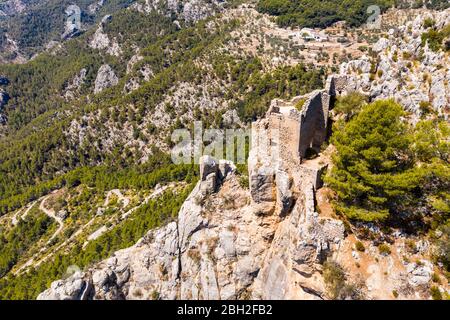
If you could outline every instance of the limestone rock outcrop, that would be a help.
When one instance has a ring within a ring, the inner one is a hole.
[[[393,98],[409,111],[418,116],[427,111],[428,106],[437,113],[442,116],[448,117],[450,102],[450,67],[449,55],[441,51],[435,52],[429,48],[428,43],[423,46],[422,35],[430,30],[425,23],[426,18],[433,20],[437,29],[449,24],[448,18],[450,13],[450,9],[442,11],[430,12],[423,14],[419,14],[413,21],[409,21],[404,25],[390,31],[387,38],[381,37],[372,49],[378,58],[374,59],[364,56],[357,60],[342,64],[340,68],[340,77],[346,79],[345,85],[340,87],[342,92],[359,91],[373,99],[384,99]]]
[[[43,300],[84,300],[86,297],[86,293],[91,289],[91,284],[83,279],[83,276],[81,272],[75,272],[74,274],[65,280],[60,280],[53,282],[50,289],[44,292],[39,295],[38,299]]]
[[[103,65],[99,68],[95,82],[94,93],[98,93],[102,91],[107,88],[117,85],[119,80],[114,71],[109,65],[105,64],[106,65]]]
[[[425,260],[420,260],[422,261],[409,263],[407,266],[408,278],[408,282],[413,286],[425,285],[429,283],[431,279],[433,272],[433,265],[429,261]]]
[[[100,50],[104,50],[110,55],[119,57],[122,53],[122,50],[115,37],[111,39],[104,31],[104,26],[109,23],[112,19],[112,15],[107,15],[102,18],[100,23],[93,36],[89,44],[91,48]]]

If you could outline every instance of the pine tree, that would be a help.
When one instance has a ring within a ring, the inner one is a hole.
[[[371,221],[384,219],[397,209],[400,204],[404,205],[414,199],[412,191],[419,186],[421,176],[415,168],[413,154],[411,150],[412,136],[406,124],[401,118],[405,115],[402,107],[391,100],[375,102],[364,107],[358,115],[335,131],[331,141],[335,146],[338,152],[333,156],[334,165],[326,180],[337,193],[339,200],[336,206],[338,212],[343,213],[352,219]]]

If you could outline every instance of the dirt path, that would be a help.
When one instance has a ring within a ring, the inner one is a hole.
[[[24,212],[22,209],[21,209],[16,212],[12,218],[11,221],[13,225],[14,226],[18,225],[19,219],[24,220],[28,214],[29,212],[34,206],[37,202],[39,200],[37,200],[28,205]],[[22,213],[23,211],[23,215]],[[19,216],[20,214],[20,218]]]

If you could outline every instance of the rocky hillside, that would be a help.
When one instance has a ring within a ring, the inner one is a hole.
[[[0,46],[1,50],[0,62],[4,63],[8,62],[23,63],[43,51],[51,49],[63,42],[80,35],[95,26],[105,15],[117,13],[125,8],[129,8],[144,13],[157,12],[167,17],[179,20],[178,24],[186,22],[190,23],[203,19],[220,10],[224,3],[197,1],[171,1],[167,2],[153,1],[111,0],[85,0],[79,1],[74,5],[73,1],[61,0],[47,0],[43,1],[29,0],[8,0],[0,4]],[[78,19],[80,24],[74,25]]]
[[[11,55],[3,60],[22,64],[0,64],[0,299],[274,299],[441,299],[449,297],[448,157],[449,67],[449,9],[444,8],[385,9],[379,30],[361,24],[334,22],[332,15],[322,30],[295,23],[286,28],[279,16],[261,9],[261,3],[225,1],[82,1],[82,30],[64,30],[64,23],[45,27],[33,41],[20,23],[54,8],[64,8],[65,1],[21,1],[1,5],[0,30],[4,21],[10,21],[1,44]],[[176,142],[170,138],[174,129],[190,129],[195,121],[203,121],[203,128],[252,129],[251,141],[246,149],[246,165],[204,155],[198,165],[175,165],[168,156]]]
[[[341,74],[329,77],[325,88],[288,101],[274,100],[265,117],[252,124],[252,146],[248,161],[248,189],[232,163],[205,156],[200,159],[200,180],[182,206],[176,221],[162,228],[150,231],[132,247],[116,252],[109,258],[82,272],[76,272],[67,279],[53,282],[50,288],[39,295],[38,299],[334,299],[427,299],[438,292],[445,295],[449,292],[448,282],[440,280],[442,270],[431,262],[431,243],[424,238],[419,240],[401,227],[386,233],[370,223],[349,228],[331,209],[331,198],[323,186],[322,175],[331,163],[332,146],[322,151],[318,157],[311,160],[307,157],[308,145],[318,149],[326,139],[329,112],[337,95],[354,89],[355,77]],[[363,232],[371,232],[390,239],[388,244],[379,245],[363,236]],[[428,289],[436,280],[439,285]],[[303,100],[300,111],[296,106]]]
[[[432,111],[444,116],[448,116],[449,98],[450,67],[449,55],[439,49],[429,36],[437,29],[447,40],[445,46],[449,45],[448,41],[450,20],[448,16],[449,10],[436,13],[425,13],[397,28],[390,29],[387,36],[380,39],[373,47],[373,58],[365,56],[358,60],[343,64],[339,70],[342,75],[353,77],[352,90],[359,90],[373,98],[379,99],[394,98],[408,110],[419,116],[425,113]]]

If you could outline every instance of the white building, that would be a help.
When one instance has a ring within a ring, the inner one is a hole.
[[[307,41],[314,41],[323,42],[328,41],[328,37],[323,30],[319,32],[314,30],[315,29],[307,28],[302,28],[299,33],[302,38]]]

